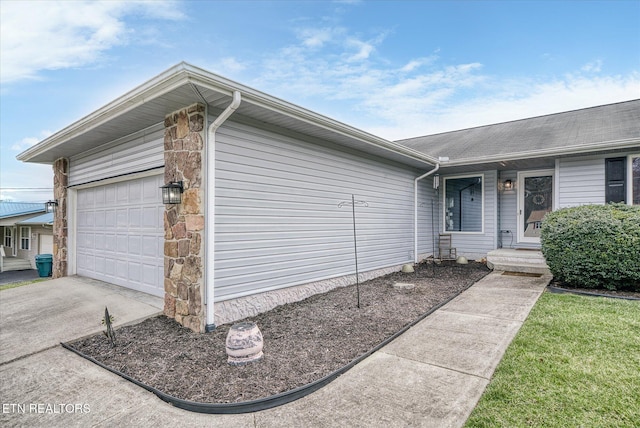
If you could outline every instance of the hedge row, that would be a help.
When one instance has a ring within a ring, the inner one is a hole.
[[[572,286],[591,288],[604,288],[612,290],[631,290],[640,291],[640,206],[630,206],[622,204],[590,205],[561,209],[547,214],[542,224],[541,235],[542,251],[554,277]]]

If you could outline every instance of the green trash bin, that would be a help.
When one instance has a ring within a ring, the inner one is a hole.
[[[40,277],[48,277],[52,275],[53,254],[40,254],[35,256],[35,260],[37,269]]]

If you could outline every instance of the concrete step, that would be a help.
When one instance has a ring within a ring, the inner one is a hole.
[[[2,271],[9,271],[28,270],[33,268],[28,260],[17,258],[4,258],[3,261]]]
[[[523,273],[542,274],[549,274],[551,273],[547,265],[545,263],[544,265],[535,263],[518,263],[514,264],[506,263],[489,263],[488,261],[487,265],[491,268],[497,271],[502,271]]]
[[[512,272],[533,273],[548,274],[550,272],[543,255],[540,251],[532,250],[499,249],[487,253],[487,266],[492,269]]]

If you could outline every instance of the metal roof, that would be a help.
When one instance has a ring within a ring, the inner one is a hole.
[[[629,101],[525,119],[437,134],[402,140],[395,142],[434,157],[445,156],[450,158],[449,166],[490,163],[499,169],[501,164],[512,166],[524,162],[530,164],[544,164],[546,158],[583,153],[610,152],[623,149],[640,147],[640,99]]]
[[[13,217],[20,216],[33,213],[44,212],[45,208],[44,203],[32,203],[20,202],[0,201],[0,219]]]
[[[267,124],[345,146],[421,168],[430,167],[436,163],[437,159],[407,147],[376,136],[248,87],[207,71],[182,62],[164,72],[103,107],[54,134],[17,156],[21,161],[51,164],[59,157],[69,157],[117,139],[152,127],[163,122],[166,115],[197,102],[208,104],[210,113],[223,109],[230,105],[234,91],[241,92],[242,102],[230,120],[241,118]]]
[[[52,225],[54,221],[54,213],[46,213],[24,220],[17,223],[19,225]]]

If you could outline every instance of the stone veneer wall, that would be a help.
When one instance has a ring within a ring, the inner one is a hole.
[[[326,292],[336,288],[356,284],[355,274],[349,275],[281,289],[215,303],[214,308],[215,325],[217,326],[250,317],[270,310],[280,305],[300,301],[313,295]],[[402,264],[391,267],[360,273],[359,278],[361,282],[402,270]]]
[[[204,332],[205,318],[203,298],[204,284],[204,250],[203,243],[204,219],[204,199],[203,186],[205,105],[195,104],[166,116],[165,121],[164,153],[165,163],[165,183],[176,181],[183,181],[184,191],[181,205],[166,205],[164,216],[165,241],[164,246],[165,289],[164,313],[186,327],[198,332]]]
[[[69,161],[65,158],[59,158],[53,163],[54,181],[54,200],[57,200],[58,205],[54,214],[53,233],[53,256],[52,277],[57,278],[67,276],[67,245],[68,239],[67,204],[67,193],[69,166]]]

